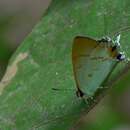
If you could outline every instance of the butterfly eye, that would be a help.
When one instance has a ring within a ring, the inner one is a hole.
[[[121,61],[126,59],[126,57],[124,53],[125,52],[120,52],[117,56],[117,60]]]

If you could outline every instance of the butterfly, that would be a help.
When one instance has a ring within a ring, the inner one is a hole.
[[[120,33],[116,38],[116,39],[114,42],[111,38],[107,37],[103,38],[99,40],[96,40],[92,38],[88,37],[80,36],[76,36],[74,39],[73,45],[72,48],[72,60],[74,76],[76,83],[77,88],[77,92],[76,92],[78,97],[82,97],[85,95],[92,96],[94,92],[95,93],[99,86],[103,85],[102,84],[111,72],[117,65],[119,62],[125,60],[126,58],[124,53],[120,51]]]

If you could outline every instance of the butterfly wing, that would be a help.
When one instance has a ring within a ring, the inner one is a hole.
[[[111,43],[100,43],[97,41],[93,39],[86,37],[81,37],[79,36],[74,39],[74,41],[72,51],[72,59],[74,75],[77,87],[79,89],[83,92],[90,96],[96,91],[99,86],[101,86],[103,82],[107,77],[117,62],[117,61],[114,56],[117,51],[112,52],[111,45]]]

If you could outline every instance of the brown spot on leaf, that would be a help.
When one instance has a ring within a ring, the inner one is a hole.
[[[2,93],[4,88],[9,84],[11,80],[16,74],[18,70],[18,66],[17,66],[19,62],[20,62],[26,58],[27,58],[28,54],[29,53],[20,53],[16,58],[13,63],[9,66],[8,66],[5,74],[0,83],[0,96]]]

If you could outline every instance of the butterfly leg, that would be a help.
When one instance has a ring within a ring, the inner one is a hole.
[[[110,37],[106,36],[107,37],[104,37],[97,41],[100,43],[105,43],[103,42],[109,43],[107,42],[112,42],[112,39]]]

